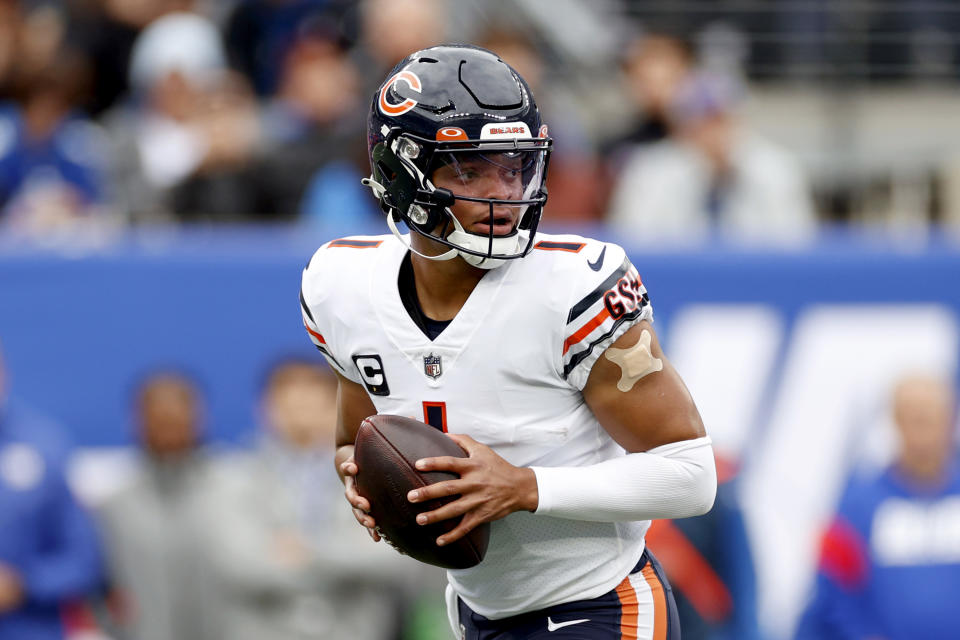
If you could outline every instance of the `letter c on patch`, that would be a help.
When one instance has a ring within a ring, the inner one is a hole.
[[[412,72],[408,71],[400,71],[389,79],[383,86],[380,91],[378,103],[380,111],[388,116],[395,117],[403,114],[411,110],[417,105],[417,101],[410,98],[407,98],[400,103],[394,104],[388,101],[387,97],[387,93],[392,86],[400,81],[404,81],[413,92],[420,93],[422,87],[421,82],[418,76]]]

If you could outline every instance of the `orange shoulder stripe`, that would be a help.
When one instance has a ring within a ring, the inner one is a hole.
[[[313,335],[321,344],[326,344],[325,340],[321,334],[317,332],[312,330],[310,327],[305,324],[305,327],[309,334]]]
[[[592,319],[565,340],[564,344],[563,353],[565,355],[571,346],[579,342],[588,335],[598,326],[604,322],[610,315],[608,310],[604,308]]]

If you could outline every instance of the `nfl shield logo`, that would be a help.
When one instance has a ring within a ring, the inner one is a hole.
[[[442,365],[441,356],[437,356],[432,353],[424,357],[424,370],[426,375],[433,379],[438,378],[442,373]]]

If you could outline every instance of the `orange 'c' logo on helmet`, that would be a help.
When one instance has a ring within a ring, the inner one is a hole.
[[[410,98],[396,104],[390,103],[387,99],[387,93],[390,88],[399,81],[403,81],[409,86],[412,91],[419,93],[422,87],[421,82],[418,76],[412,72],[403,70],[399,72],[390,78],[381,88],[378,102],[381,112],[388,116],[399,116],[411,110],[417,105],[417,101]]]
[[[436,141],[455,140],[467,140],[469,139],[465,131],[458,127],[446,127],[439,129],[436,133]]]

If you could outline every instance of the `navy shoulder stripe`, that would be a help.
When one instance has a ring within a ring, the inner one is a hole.
[[[315,324],[317,324],[308,306],[305,301],[303,293],[302,287],[301,287],[299,296],[302,309],[309,319]]]
[[[534,249],[562,251],[577,253],[587,244],[583,243],[565,242],[546,241],[541,241],[534,244]]]
[[[319,351],[324,355],[342,371],[344,370],[343,366],[341,365],[328,349],[320,345],[314,344],[318,351]]]
[[[596,288],[574,305],[571,309],[568,316],[567,323],[573,322],[577,318],[585,312],[601,298],[605,292],[611,289],[616,284],[619,279],[626,275],[630,268],[631,264],[628,258],[625,257],[619,268],[618,268]]]
[[[327,248],[341,247],[352,248],[376,248],[382,244],[382,240],[365,240],[346,238],[331,241]]]

